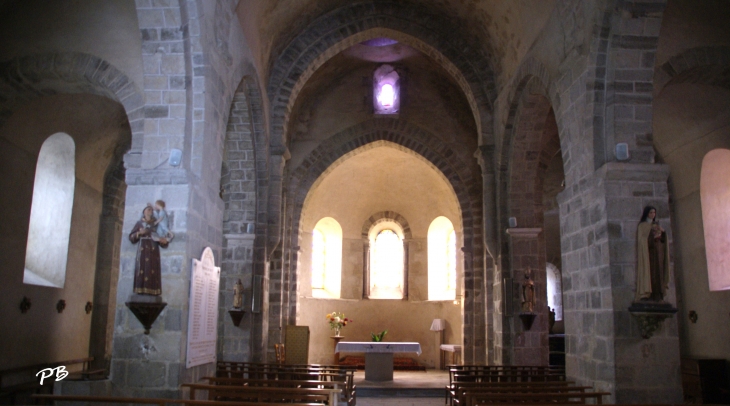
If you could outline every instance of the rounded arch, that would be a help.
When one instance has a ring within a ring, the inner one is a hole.
[[[693,83],[730,88],[730,46],[711,46],[709,47],[697,47],[688,50],[671,58],[661,66],[661,76],[657,79],[656,87],[660,93],[669,85],[681,83]]]
[[[483,300],[484,301],[482,231],[482,190],[478,171],[466,164],[460,156],[436,136],[428,131],[406,121],[389,118],[378,118],[363,122],[333,135],[312,151],[297,168],[293,169],[286,188],[288,202],[288,226],[286,237],[293,248],[301,244],[302,226],[302,215],[308,193],[322,175],[341,158],[361,148],[365,148],[378,142],[388,142],[409,150],[425,159],[442,174],[453,190],[461,213],[463,246],[464,275],[462,286],[464,290],[463,315],[462,329],[471,337],[465,342],[464,359],[468,362],[483,362],[486,355],[486,327]],[[300,269],[292,269],[293,273],[298,274]]]
[[[480,135],[491,143],[491,119],[492,103],[496,98],[496,85],[489,50],[467,46],[473,41],[462,35],[459,26],[443,15],[409,4],[375,1],[346,5],[324,15],[314,21],[285,48],[273,65],[268,87],[268,92],[272,101],[272,144],[286,145],[285,133],[288,116],[298,93],[314,71],[330,58],[351,45],[381,36],[393,36],[434,58],[448,71],[464,90],[472,109]]]
[[[410,228],[406,219],[401,215],[393,211],[381,211],[370,216],[364,223],[362,229],[362,237],[364,240],[373,237],[370,235],[372,229],[377,225],[384,222],[393,222],[399,227],[403,234],[401,238],[412,239],[412,234]]]
[[[0,128],[19,106],[38,97],[60,93],[89,93],[106,97],[118,102],[122,105],[126,113],[132,133],[132,152],[141,152],[143,143],[144,97],[133,81],[110,63],[94,55],[76,52],[39,54],[16,58],[0,63],[0,94],[4,95],[0,103]],[[140,162],[128,155],[125,159],[126,167],[139,166]]]

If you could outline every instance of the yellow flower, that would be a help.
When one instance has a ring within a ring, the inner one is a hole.
[[[331,314],[327,314],[326,317],[328,319],[332,318],[331,317]]]

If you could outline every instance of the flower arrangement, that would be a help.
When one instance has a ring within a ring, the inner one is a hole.
[[[344,313],[337,312],[333,312],[326,315],[326,318],[330,324],[330,328],[335,330],[336,334],[338,335],[341,328],[345,326],[350,323],[354,321],[345,317]]]
[[[387,330],[385,330],[380,333],[376,334],[371,332],[371,337],[373,342],[382,342],[385,335],[386,333],[387,335]]]

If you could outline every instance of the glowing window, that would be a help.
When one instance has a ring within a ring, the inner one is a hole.
[[[730,290],[730,175],[730,150],[724,149],[716,149],[707,153],[703,159],[701,171],[700,190],[701,204],[708,272],[709,287],[711,291]]]
[[[29,225],[23,282],[29,284],[62,288],[65,282],[75,184],[75,145],[73,140],[68,134],[58,133],[51,136],[42,144],[37,161]]]
[[[312,296],[324,298],[339,298],[341,293],[342,238],[342,228],[336,220],[330,217],[327,217],[320,220],[316,225],[312,235]]]
[[[393,230],[387,228],[378,232],[371,244],[370,275],[370,293],[369,297],[375,299],[402,299],[404,296],[404,249],[402,237]]]
[[[381,65],[374,73],[374,108],[376,114],[393,114],[399,112],[400,99],[399,95],[400,91],[400,79],[399,75],[391,65]]]
[[[395,97],[395,93],[392,84],[386,84],[381,87],[381,91],[377,98],[378,102],[384,107],[392,107]]]
[[[562,291],[560,270],[554,265],[550,263],[546,263],[547,287],[547,298],[548,306],[555,311],[556,316],[556,320],[563,320]]]
[[[428,231],[428,296],[429,300],[455,300],[456,296],[457,250],[456,234],[452,222],[443,216],[440,216],[433,220]]]

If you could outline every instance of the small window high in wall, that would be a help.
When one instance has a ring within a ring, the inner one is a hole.
[[[457,269],[456,234],[453,225],[449,219],[443,216],[440,216],[432,221],[428,231],[428,300],[455,300],[456,296],[456,277]]]
[[[68,134],[58,133],[47,138],[40,150],[36,167],[28,235],[26,253],[23,283],[29,284],[62,288],[65,282],[75,184],[75,145],[73,140]]]
[[[400,103],[400,77],[393,67],[389,65],[381,65],[374,73],[374,104],[375,114],[394,114],[399,111]]]
[[[312,296],[322,298],[340,298],[341,292],[342,245],[343,232],[341,227],[337,221],[330,217],[324,217],[316,225],[313,231],[312,240]]]
[[[730,175],[730,149],[716,149],[707,153],[703,159],[701,171],[700,190],[701,203],[709,283],[709,289],[713,291],[730,290]]]

